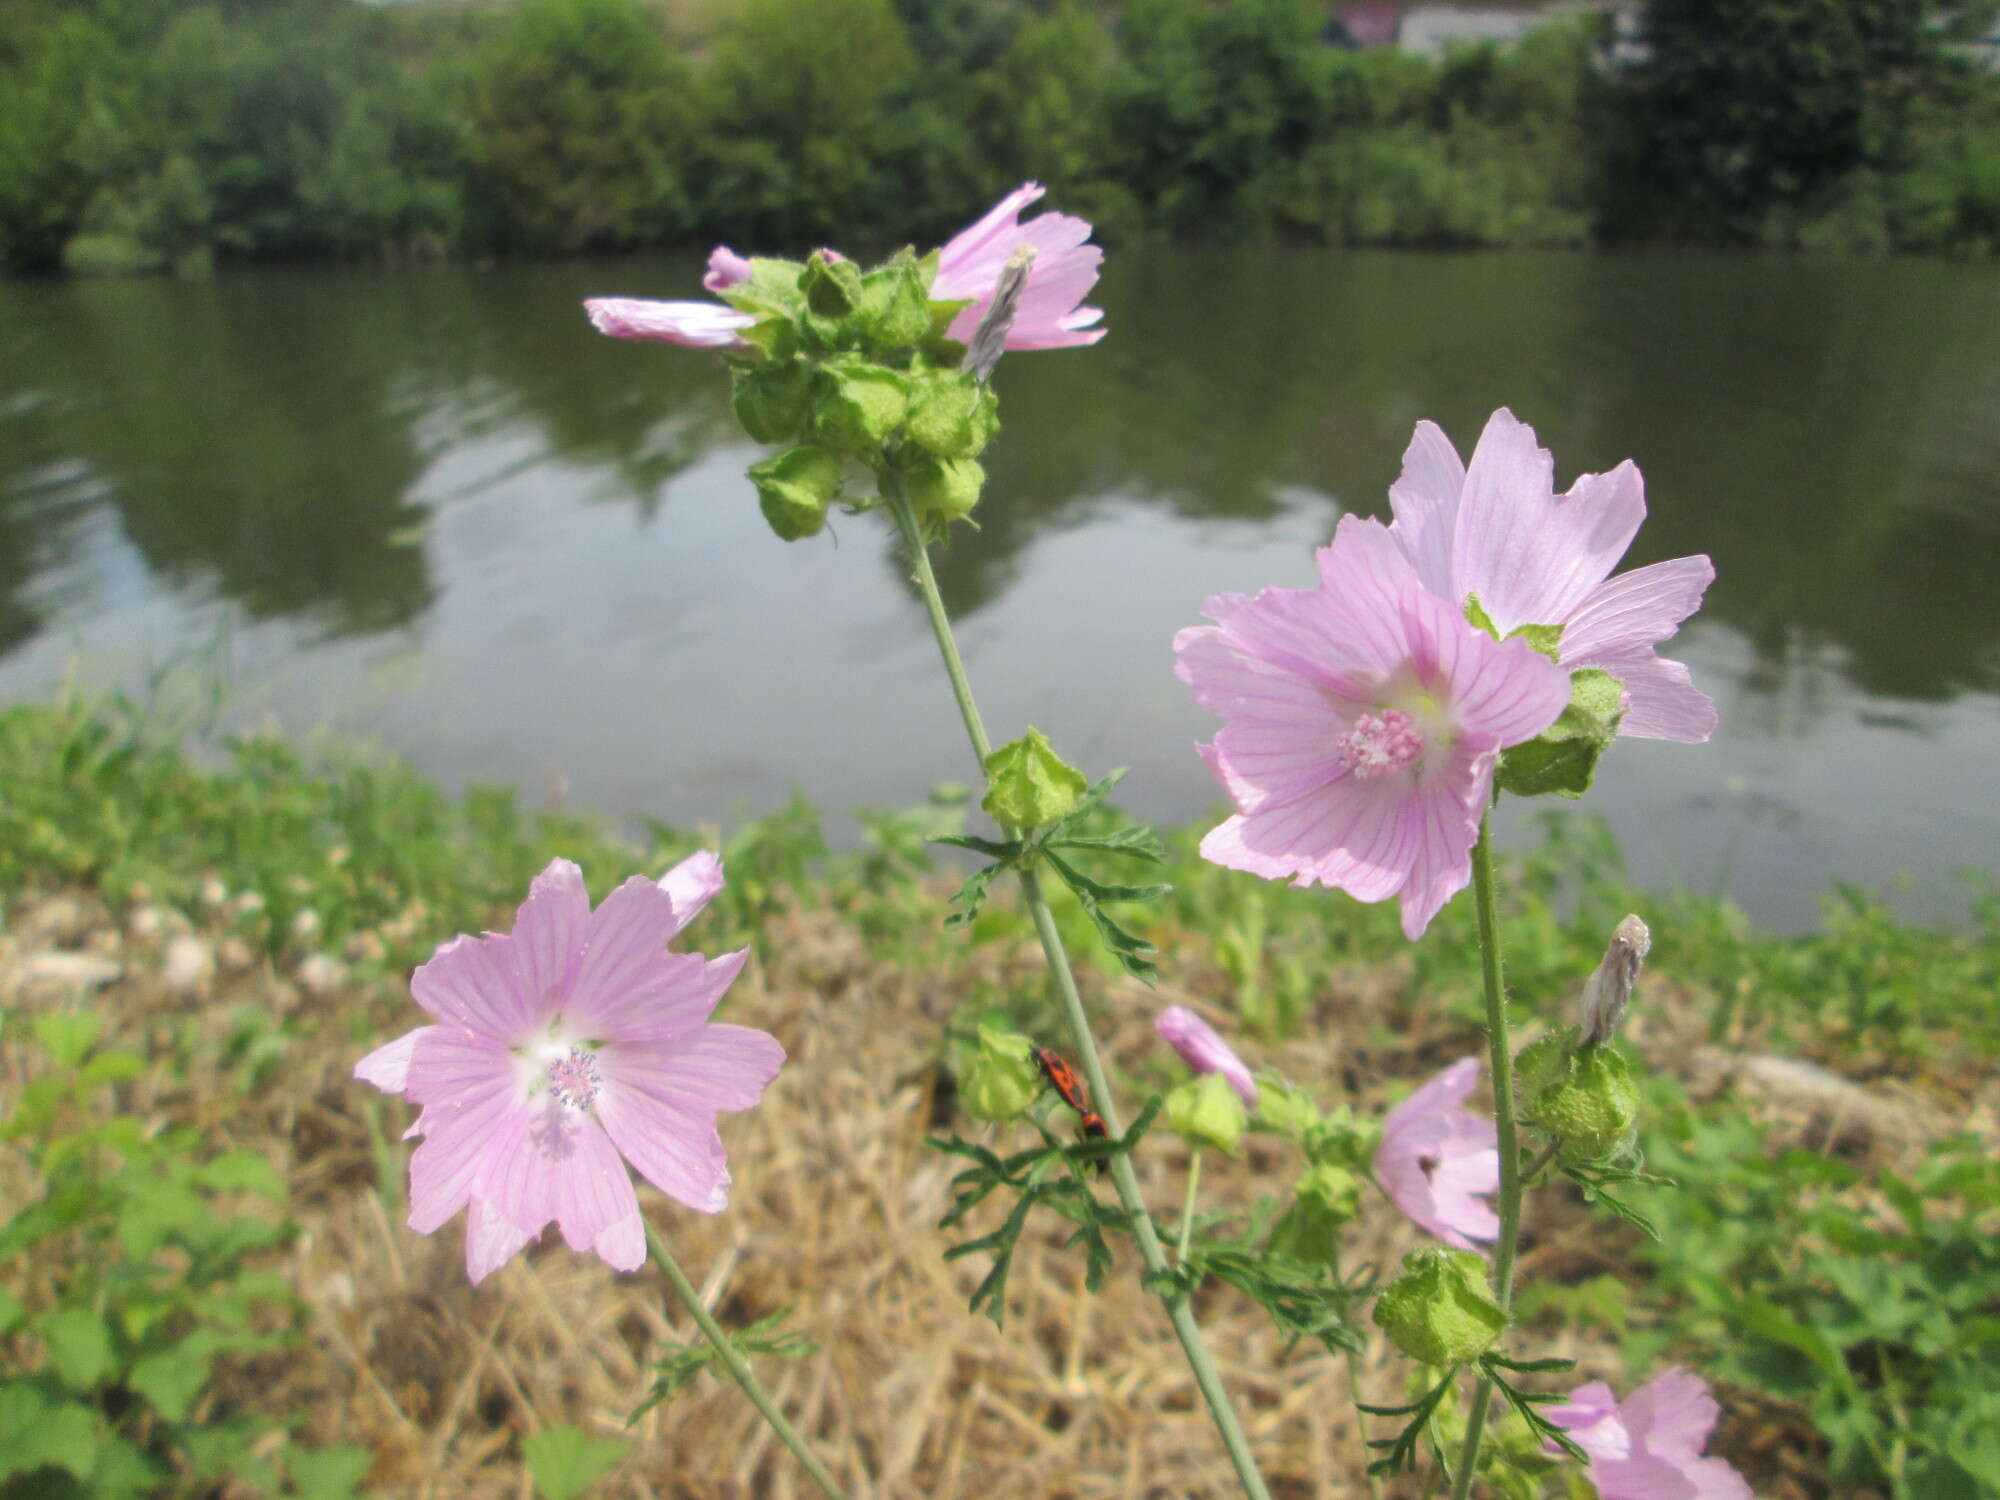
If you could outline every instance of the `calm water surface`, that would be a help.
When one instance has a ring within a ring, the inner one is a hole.
[[[1194,819],[1218,801],[1189,744],[1213,727],[1172,676],[1169,641],[1210,592],[1313,581],[1312,552],[1346,509],[1379,515],[1415,419],[1435,417],[1467,452],[1492,405],[1509,403],[1556,452],[1560,480],[1636,458],[1652,510],[1628,563],[1708,551],[1719,571],[1706,608],[1674,644],[1723,712],[1711,747],[1622,742],[1597,796],[1642,880],[1728,891],[1764,922],[1805,926],[1831,878],[1887,890],[1906,912],[1949,922],[1965,909],[1957,871],[2000,866],[2000,267],[1716,257],[1216,252],[1115,255],[1101,292],[1112,334],[1097,350],[1008,358],[999,375],[1006,426],[979,521],[939,562],[990,725],[1007,734],[1032,721],[1093,771],[1127,763],[1126,802],[1153,819]],[[369,739],[448,782],[504,779],[587,808],[685,823],[761,812],[795,786],[829,810],[904,802],[972,769],[917,603],[900,579],[882,517],[843,519],[817,541],[784,546],[758,518],[719,370],[700,354],[610,343],[590,333],[577,304],[587,294],[698,295],[693,258],[477,271],[239,273],[202,286],[153,281],[0,285],[0,699],[43,699],[73,668],[88,682],[139,685],[153,669],[226,642],[229,721]]]

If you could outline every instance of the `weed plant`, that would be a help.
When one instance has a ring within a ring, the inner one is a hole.
[[[1632,891],[1602,825],[1557,815],[1511,873],[1514,988],[1538,994],[1590,964],[1613,913],[1644,910],[1658,939],[1641,1007],[1644,1045],[1675,1059],[1651,1083],[1645,1156],[1678,1186],[1634,1203],[1662,1221],[1658,1245],[1598,1218],[1578,1233],[1575,1265],[1522,1305],[1527,1320],[1618,1343],[1635,1370],[1689,1357],[1811,1439],[1808,1492],[1953,1500],[2000,1491],[2000,1179],[1986,1110],[2000,1031],[2000,899],[1983,889],[1963,933],[1920,930],[1854,890],[1832,892],[1820,930],[1788,938],[1759,933],[1724,901]],[[7,1090],[0,1149],[9,1189],[0,1236],[0,1495],[198,1494],[227,1477],[255,1491],[336,1497],[360,1483],[368,1455],[270,1439],[282,1426],[213,1398],[217,1372],[282,1362],[297,1345],[297,1291],[286,1282],[287,1186],[258,1151],[228,1138],[229,1101],[268,1099],[296,1048],[352,1044],[366,1017],[337,1008],[279,1015],[237,1009],[145,1029],[145,1046],[100,1046],[100,1016],[73,1005],[0,1017]],[[598,890],[691,850],[698,839],[661,825],[627,838],[585,819],[525,811],[505,788],[451,797],[395,764],[316,763],[270,738],[221,739],[204,761],[163,740],[136,706],[115,700],[0,712],[0,897],[10,915],[37,893],[89,891],[115,912],[161,907],[234,935],[273,963],[321,949],[384,989],[426,956],[435,934],[494,923],[553,852],[578,857]],[[1386,907],[1330,906],[1310,893],[1232,879],[1197,859],[1190,831],[1169,839],[1171,895],[1141,928],[1188,987],[1235,999],[1246,1027],[1276,1045],[1323,1012],[1326,993],[1366,987],[1443,1002],[1459,1035],[1445,1043],[1382,1026],[1353,1049],[1361,1060],[1462,1043],[1476,1025],[1478,985],[1466,902],[1445,910],[1446,938],[1411,950]],[[757,941],[810,913],[861,934],[872,969],[917,976],[945,974],[964,937],[936,926],[936,897],[963,873],[938,867],[926,841],[959,825],[964,794],[947,787],[926,808],[864,816],[853,848],[831,850],[819,814],[799,801],[736,827],[722,843],[731,879],[711,916],[726,941]],[[1878,1123],[1717,1089],[1714,1074],[1760,1059],[1897,1092],[1909,1144],[1891,1150]],[[1042,989],[980,959],[952,995],[942,1067],[983,1017],[1034,1033],[1052,1020]],[[999,956],[1030,939],[1027,915],[997,893],[969,926],[975,947]],[[574,1435],[540,1441],[553,1477],[612,1460]],[[1637,1263],[1657,1288],[1644,1313],[1604,1290]],[[196,1124],[154,1128],[152,1100],[193,1099]],[[1085,953],[1088,917],[1065,897],[1057,914]],[[382,1141],[382,1182],[391,1215],[401,1202],[392,1150]],[[1121,992],[1107,971],[1092,1002]]]

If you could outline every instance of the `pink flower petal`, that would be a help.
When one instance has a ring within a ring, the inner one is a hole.
[[[1533,739],[1552,724],[1568,705],[1571,693],[1567,674],[1521,639],[1495,643],[1453,618],[1446,602],[1426,592],[1420,613],[1423,635],[1412,629],[1413,639],[1422,643],[1413,656],[1433,662],[1435,675],[1450,683],[1458,746],[1489,751]]]
[[[727,246],[718,245],[711,251],[703,281],[704,288],[712,292],[719,292],[751,279],[752,267],[748,259],[737,254]]]
[[[717,854],[704,850],[686,857],[659,878],[658,883],[671,899],[675,916],[675,932],[682,930],[699,914],[723,887],[724,877],[721,859]]]
[[[426,1110],[420,1123],[424,1138],[411,1157],[409,1228],[428,1234],[442,1226],[488,1184],[528,1130],[532,1108],[519,1090],[503,1083],[475,1091],[470,1089],[460,1097]]]
[[[585,301],[586,312],[599,332],[615,338],[666,343],[695,348],[724,350],[749,347],[738,335],[757,321],[753,316],[717,304],[691,301],[653,301],[625,298],[593,298]]]
[[[1690,670],[1681,662],[1659,657],[1646,647],[1625,656],[1606,654],[1580,665],[1599,667],[1618,679],[1626,691],[1626,712],[1619,725],[1620,734],[1688,743],[1706,743],[1717,727],[1718,717],[1714,701],[1692,685]]]
[[[405,1087],[411,1055],[420,1038],[441,1028],[419,1027],[367,1055],[354,1068],[352,1076],[372,1084],[384,1092],[401,1093]]]
[[[1504,408],[1493,414],[1468,467],[1453,544],[1453,597],[1461,600],[1474,593],[1503,636],[1524,624],[1565,623],[1623,555],[1645,514],[1642,480],[1629,460],[1608,475],[1583,475],[1566,497],[1554,495],[1552,456],[1536,444],[1533,431]]]
[[[1700,1452],[1720,1413],[1703,1380],[1675,1367],[1633,1392],[1620,1404],[1603,1384],[1593,1382],[1574,1393],[1569,1403],[1546,1407],[1546,1415],[1565,1430],[1589,1456],[1586,1475],[1602,1500],[1754,1500],[1747,1482],[1724,1460],[1702,1457]]]
[[[1342,778],[1298,799],[1231,818],[1204,837],[1200,854],[1211,862],[1272,878],[1291,877],[1296,886],[1319,884],[1342,889],[1357,900],[1373,903],[1395,895],[1406,879],[1412,834],[1400,789],[1387,779],[1372,781]]]
[[[1415,850],[1407,859],[1408,874],[1402,888],[1401,926],[1410,941],[1419,939],[1442,906],[1471,881],[1471,849],[1477,840],[1479,823],[1489,800],[1494,761],[1491,752],[1477,752],[1460,745],[1450,752],[1451,770],[1419,786],[1406,807],[1406,822]]]
[[[1477,1195],[1493,1191],[1498,1186],[1497,1129],[1492,1121],[1462,1109],[1463,1100],[1478,1086],[1482,1061],[1475,1055],[1445,1069],[1388,1112],[1374,1162],[1375,1178],[1403,1212],[1420,1226],[1458,1248],[1472,1249],[1474,1240],[1493,1240],[1499,1233],[1498,1217]]]
[[[513,1224],[487,1200],[475,1199],[469,1205],[466,1238],[466,1261],[469,1280],[475,1285],[509,1260],[536,1236],[537,1232],[524,1230]]]
[[[411,1160],[410,1227],[428,1233],[467,1208],[467,1271],[477,1283],[554,1220],[572,1249],[596,1253],[618,1270],[635,1269],[646,1257],[645,1228],[621,1150],[652,1180],[705,1212],[725,1206],[728,1175],[713,1112],[752,1105],[784,1061],[776,1039],[750,1028],[705,1021],[748,957],[748,949],[713,960],[665,951],[665,943],[720,885],[720,867],[712,856],[697,856],[658,881],[634,876],[591,914],[577,867],[557,860],[536,880],[510,934],[450,942],[413,978],[413,992],[448,1024],[422,1027],[363,1058],[358,1074],[423,1106],[407,1135],[423,1137]]]
[[[1618,575],[1594,589],[1565,624],[1561,644],[1564,665],[1656,645],[1674,636],[1683,621],[1699,609],[1706,589],[1714,579],[1714,567],[1706,556],[1691,556],[1651,565]]]
[[[1220,1073],[1249,1108],[1256,1108],[1259,1096],[1258,1087],[1249,1069],[1214,1027],[1193,1011],[1183,1006],[1173,1005],[1162,1011],[1155,1023],[1156,1032],[1197,1073]]]
[[[1396,534],[1400,537],[1424,586],[1441,597],[1453,600],[1452,545],[1466,469],[1448,438],[1434,422],[1420,420],[1404,456],[1402,473],[1389,492]]]
[[[1714,572],[1708,557],[1696,556],[1652,565],[1617,576],[1596,589],[1565,628],[1562,640],[1562,663],[1567,668],[1597,667],[1619,678],[1627,693],[1627,711],[1620,727],[1622,734],[1695,743],[1707,741],[1718,722],[1713,701],[1694,687],[1684,664],[1657,656],[1653,647],[1675,634],[1680,623],[1697,609]]]
[[[553,1220],[558,1224],[570,1249],[591,1252],[604,1231],[637,1214],[636,1196],[622,1159],[595,1119],[550,1101],[534,1110],[528,1126],[480,1189],[480,1196],[491,1198],[493,1207],[515,1226],[540,1228]]]
[[[1085,243],[1093,231],[1087,220],[1047,213],[1022,224],[1019,212],[1040,198],[1045,190],[1030,182],[1003,198],[993,209],[942,247],[931,297],[940,302],[971,300],[950,325],[948,336],[962,343],[969,342],[991,303],[1001,272],[1017,247],[1031,245],[1037,253],[1003,347],[1021,351],[1081,346],[1102,339],[1104,330],[1094,327],[1102,310],[1078,306],[1097,279],[1103,251]]]
[[[662,1101],[700,1113],[744,1110],[754,1107],[785,1061],[785,1051],[773,1036],[760,1030],[723,1023],[710,1023],[687,1039],[620,1046],[606,1051],[603,1062],[607,1076],[619,1084],[644,1090]]]
[[[696,973],[696,955],[667,955],[667,942],[681,929],[674,901],[659,882],[635,875],[613,890],[590,916],[575,979],[567,991],[564,1016],[572,1031],[601,1041],[619,1038],[627,1025],[643,1023]]]
[[[1623,1419],[1634,1441],[1651,1453],[1699,1455],[1719,1418],[1721,1409],[1710,1394],[1706,1382],[1680,1367],[1671,1367],[1650,1382],[1634,1390],[1622,1404]]]
[[[534,988],[510,960],[507,939],[492,935],[482,938],[461,935],[440,946],[426,963],[418,967],[411,979],[412,996],[422,1007],[450,1027],[509,1042],[517,1040],[544,1025],[543,992]]]
[[[1549,1420],[1567,1430],[1572,1439],[1596,1461],[1615,1461],[1630,1457],[1631,1444],[1614,1395],[1609,1386],[1602,1382],[1592,1382],[1574,1391],[1567,1403],[1551,1405],[1543,1409]]]
[[[636,1209],[632,1213],[612,1223],[600,1233],[591,1248],[614,1269],[624,1272],[636,1271],[646,1260],[648,1250],[643,1217]]]
[[[598,1113],[604,1127],[625,1157],[655,1186],[688,1207],[714,1214],[727,1208],[730,1176],[712,1113],[681,1107],[654,1097],[645,1088],[615,1081],[598,1098]]]
[[[1002,264],[1011,255],[1019,228],[1018,220],[1021,210],[1039,200],[1047,190],[1032,180],[1005,196],[981,218],[954,237],[941,249],[938,277],[932,293],[936,301],[954,301],[977,293],[967,289],[961,278],[977,274],[987,266]]]

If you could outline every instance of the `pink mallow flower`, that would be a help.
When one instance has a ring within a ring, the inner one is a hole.
[[[592,911],[578,866],[556,859],[534,881],[509,935],[460,936],[441,946],[412,976],[411,996],[436,1019],[370,1054],[355,1067],[356,1076],[423,1106],[405,1137],[423,1137],[410,1165],[410,1228],[428,1234],[467,1208],[466,1270],[476,1284],[555,1221],[572,1250],[594,1252],[618,1270],[635,1270],[647,1256],[644,1228],[626,1161],[664,1193],[704,1213],[724,1209],[730,1180],[715,1115],[753,1107],[784,1061],[783,1048],[766,1032],[707,1019],[748,958],[747,949],[713,959],[665,947],[722,886],[721,862],[706,852],[683,861],[658,881],[633,876]]]
[[[1021,186],[943,247],[930,298],[939,302],[971,300],[950,326],[949,337],[968,343],[992,299],[1001,270],[1017,247],[1031,244],[1037,253],[1003,347],[1023,351],[1088,345],[1102,338],[1106,330],[1091,327],[1103,316],[1100,309],[1079,305],[1097,278],[1103,250],[1086,242],[1093,231],[1088,220],[1046,213],[1022,224],[1020,210],[1044,195],[1043,187],[1031,182]],[[748,348],[739,333],[757,322],[757,317],[717,303],[609,297],[586,299],[585,310],[598,331],[612,337],[716,350]],[[724,245],[711,251],[702,285],[717,293],[748,280],[751,262]],[[836,251],[824,250],[830,261],[843,259]]]
[[[1201,706],[1228,721],[1212,743],[1198,748],[1239,811],[1204,837],[1200,853],[1211,862],[1273,878],[1338,887],[1368,903],[1402,894],[1402,929],[1415,940],[1448,898],[1469,883],[1472,845],[1487,804],[1499,749],[1532,739],[1554,721],[1570,699],[1566,675],[1522,640],[1501,642],[1468,624],[1455,606],[1424,588],[1393,536],[1379,523],[1348,515],[1318,557],[1320,588],[1212,596],[1203,609],[1217,624],[1184,629],[1175,637],[1176,669]]]
[[[1156,1031],[1196,1073],[1220,1073],[1248,1107],[1254,1109],[1259,1099],[1258,1087],[1248,1068],[1214,1027],[1193,1011],[1183,1006],[1173,1005],[1166,1008],[1156,1020]]]
[[[1714,702],[1693,686],[1687,666],[1655,652],[1699,606],[1715,571],[1707,556],[1684,557],[1610,576],[1646,515],[1643,479],[1629,459],[1607,474],[1582,474],[1566,494],[1555,494],[1552,456],[1537,445],[1533,430],[1504,408],[1493,413],[1467,467],[1439,427],[1420,421],[1391,494],[1392,528],[1426,586],[1458,604],[1473,594],[1503,637],[1523,625],[1561,626],[1560,664],[1566,671],[1598,667],[1621,681],[1627,698],[1621,733],[1693,743],[1708,740],[1717,724]]]
[[[1545,1407],[1543,1413],[1588,1453],[1587,1476],[1602,1500],[1754,1500],[1749,1484],[1724,1460],[1700,1456],[1720,1412],[1702,1379],[1676,1366],[1635,1390],[1620,1404],[1606,1385],[1596,1381],[1573,1392],[1568,1404]]]
[[[1384,1119],[1382,1139],[1374,1158],[1374,1175],[1388,1196],[1417,1224],[1459,1249],[1474,1249],[1472,1242],[1496,1240],[1500,1229],[1498,1217],[1482,1197],[1500,1186],[1496,1123],[1462,1107],[1479,1082],[1482,1061],[1475,1055],[1449,1066],[1392,1109]]]
[[[991,211],[944,245],[930,297],[940,303],[971,298],[971,305],[954,317],[947,336],[968,345],[993,298],[999,275],[1016,249],[1026,244],[1037,251],[1014,319],[1004,339],[1005,350],[1027,351],[1080,346],[1098,342],[1107,331],[1097,326],[1103,310],[1079,305],[1097,280],[1104,252],[1088,242],[1093,225],[1078,217],[1047,213],[1021,223],[1020,211],[1043,196],[1046,189],[1030,181],[1006,196]]]

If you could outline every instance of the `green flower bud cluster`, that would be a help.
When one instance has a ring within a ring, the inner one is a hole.
[[[1274,1226],[1267,1248],[1308,1264],[1331,1267],[1337,1264],[1342,1229],[1358,1215],[1364,1179],[1348,1169],[1326,1163],[1310,1165],[1295,1183],[1293,1202]]]
[[[1427,1365],[1450,1366],[1468,1362],[1490,1348],[1507,1326],[1508,1317],[1493,1294],[1484,1259],[1474,1252],[1433,1247],[1404,1257],[1402,1274],[1377,1299],[1372,1318],[1404,1354]]]
[[[1218,1073],[1198,1074],[1172,1089],[1165,1098],[1164,1115],[1168,1128],[1194,1145],[1212,1145],[1233,1154],[1248,1122],[1247,1108],[1224,1076]]]
[[[1021,1116],[1039,1097],[1045,1086],[1033,1058],[1030,1038],[981,1023],[973,1056],[959,1079],[959,1099],[971,1116],[986,1123],[1003,1123]]]
[[[1030,726],[1025,735],[994,750],[983,764],[989,785],[980,806],[1003,827],[1026,830],[1041,828],[1071,813],[1089,785],[1082,773],[1061,758],[1041,731]]]
[[[818,534],[836,502],[858,511],[875,503],[873,495],[843,493],[842,480],[849,465],[871,469],[884,495],[900,490],[933,534],[971,516],[986,478],[978,456],[998,433],[997,398],[986,384],[959,367],[965,351],[944,332],[964,304],[929,300],[938,260],[904,249],[871,271],[820,251],[804,262],[753,259],[749,278],[718,292],[723,301],[759,320],[741,334],[749,348],[734,356],[733,409],[745,432],[756,441],[786,449],[749,471],[765,516],[778,536],[791,541]]]
[[[1579,1029],[1572,1025],[1546,1035],[1517,1054],[1515,1065],[1518,1086],[1529,1122],[1559,1143],[1565,1156],[1576,1161],[1598,1161],[1628,1152],[1635,1138],[1639,1101],[1638,1085],[1624,1056],[1612,1047],[1579,1042]]]

